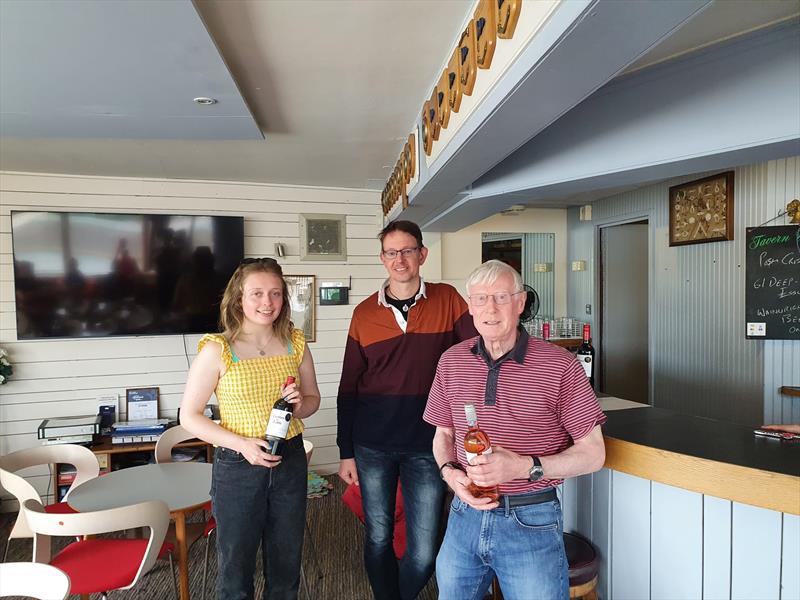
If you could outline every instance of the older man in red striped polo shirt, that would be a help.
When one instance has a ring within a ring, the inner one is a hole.
[[[569,598],[567,565],[562,536],[562,516],[555,488],[563,479],[596,471],[604,464],[605,452],[600,425],[606,420],[582,367],[567,350],[532,337],[518,324],[526,299],[519,273],[503,262],[492,260],[475,269],[467,281],[469,311],[481,337],[456,344],[441,356],[423,419],[437,427],[432,448],[442,476],[455,493],[446,534],[435,565],[441,600],[479,600],[496,574],[506,600],[553,600]],[[492,452],[467,460],[462,441],[467,430],[464,404],[474,404],[480,426],[491,439]],[[482,487],[499,486],[500,501],[472,496],[468,489],[470,482]]]

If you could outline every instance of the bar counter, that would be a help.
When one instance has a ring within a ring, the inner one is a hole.
[[[605,467],[596,473],[566,480],[561,489],[565,531],[581,534],[592,542],[600,556],[599,595],[604,600],[744,599],[757,600],[800,600],[800,443],[754,436],[752,427],[677,413],[607,396],[599,401],[609,420],[602,426],[606,445]]]
[[[649,407],[607,411],[608,421],[603,427],[607,454],[605,467],[628,474],[733,501],[800,516],[800,440],[790,441],[754,436],[753,428],[732,423],[676,413],[672,411]]]

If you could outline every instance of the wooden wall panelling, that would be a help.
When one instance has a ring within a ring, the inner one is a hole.
[[[731,523],[732,501],[705,495],[703,499],[703,596],[704,600],[726,600],[730,598],[731,567]]]
[[[648,600],[650,596],[650,518],[651,482],[641,478],[614,471],[612,475],[613,496],[612,511],[611,568],[611,585],[608,597],[618,600]]]
[[[652,487],[651,544],[651,600],[672,600],[676,598],[701,598],[703,583],[703,508],[702,495],[675,487],[653,482]]]
[[[731,600],[763,600],[780,598],[781,562],[781,537],[782,513],[733,502],[732,525]]]

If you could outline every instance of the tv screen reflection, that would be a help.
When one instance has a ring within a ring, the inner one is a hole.
[[[12,211],[12,228],[18,339],[122,335],[202,333],[218,331],[219,304],[227,281],[243,256],[243,217],[37,212]]]

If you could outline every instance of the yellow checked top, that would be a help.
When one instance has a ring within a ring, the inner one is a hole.
[[[220,378],[215,391],[220,408],[221,426],[241,436],[263,438],[272,406],[280,397],[281,388],[289,376],[295,376],[299,385],[299,368],[305,349],[304,331],[293,329],[286,355],[268,356],[249,359],[239,359],[233,352],[227,339],[222,334],[205,334],[198,344],[198,352],[209,342],[219,343],[222,348],[222,359],[226,368],[224,375]],[[292,418],[286,439],[294,437],[302,432],[304,428],[301,419]]]

